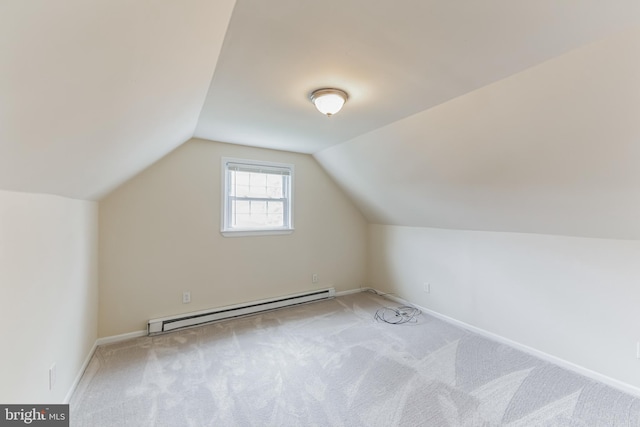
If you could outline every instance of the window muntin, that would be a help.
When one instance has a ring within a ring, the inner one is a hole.
[[[293,229],[291,204],[293,165],[276,163],[224,158],[223,163],[224,182],[223,197],[223,215],[222,232],[242,232],[250,234],[268,232],[289,232]]]

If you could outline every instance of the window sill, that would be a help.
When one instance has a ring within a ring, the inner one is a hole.
[[[294,230],[292,227],[291,229],[261,230],[222,230],[221,233],[224,237],[235,237],[256,236],[279,235],[283,235],[292,234]]]

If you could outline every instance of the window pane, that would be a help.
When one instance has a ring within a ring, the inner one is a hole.
[[[250,201],[246,200],[236,200],[232,202],[234,203],[232,208],[235,213],[240,214],[249,214],[251,210],[250,205]]]
[[[233,200],[231,204],[232,214],[232,222],[233,226],[248,228],[246,227],[261,228],[269,226],[276,227],[284,227],[284,212],[285,202],[282,200],[264,201],[248,200]]]
[[[250,195],[253,197],[264,197],[266,194],[266,174],[260,173],[251,173],[250,184]]]
[[[247,228],[251,227],[251,223],[250,216],[249,214],[239,214],[234,216],[234,221],[233,225],[234,227]]]
[[[244,197],[249,194],[249,173],[245,172],[240,172],[232,171],[231,173],[230,194],[232,196],[237,196]]]
[[[268,208],[267,210],[269,215],[280,214],[284,213],[283,212],[283,207],[284,203],[281,201],[269,201],[268,204]]]
[[[237,185],[241,185],[248,186],[250,181],[250,173],[246,172],[239,171],[237,172],[231,172],[235,175],[236,179],[236,183]]]
[[[251,213],[254,214],[266,214],[267,206],[267,202],[265,201],[252,201],[250,202],[251,206]]]
[[[279,175],[260,173],[254,173],[231,171],[231,182],[230,195],[236,197],[265,198],[283,198],[283,184],[284,180],[289,178]]]
[[[238,162],[225,162],[226,173],[225,188],[225,204],[223,226],[223,230],[282,229],[287,229],[291,227],[289,210],[291,205],[290,196],[290,181],[292,177],[292,167],[285,165],[281,165],[258,162],[254,165],[249,161],[240,161]]]
[[[269,201],[267,207],[267,220],[269,225],[276,226],[284,226],[284,201]]]
[[[269,197],[274,198],[283,198],[283,181],[284,177],[280,175],[267,175],[267,193]]]
[[[237,186],[236,186],[235,190],[232,195],[239,197],[245,197],[250,196],[250,186],[239,185]]]

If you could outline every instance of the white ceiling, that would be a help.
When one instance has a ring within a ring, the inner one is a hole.
[[[170,1],[140,0],[0,0],[0,189],[57,194],[77,198],[96,199],[192,137],[217,60],[235,0],[192,0]]]
[[[478,230],[507,231],[640,240],[640,28],[582,48],[428,110],[416,114],[316,154],[317,159],[354,199],[372,223]]]
[[[402,2],[359,0],[326,0],[314,2],[238,0],[235,8],[212,83],[194,135],[206,139],[309,153],[313,153],[447,101],[638,23],[640,4],[637,0],[564,0],[513,1],[509,0],[419,0]],[[312,90],[332,85],[347,91],[351,95],[343,113],[327,119],[314,110],[307,97]]]
[[[93,0],[0,0],[0,189],[54,194],[96,200],[193,136],[219,141],[311,153],[353,198],[370,221],[392,224],[640,239],[640,209],[639,126],[636,119],[640,113],[638,32],[640,4],[637,0],[545,0],[518,2],[511,0],[425,0],[405,1],[325,0],[321,2],[236,0],[135,1]],[[328,119],[316,112],[307,97],[313,89],[332,85],[348,91],[351,97],[342,112]]]

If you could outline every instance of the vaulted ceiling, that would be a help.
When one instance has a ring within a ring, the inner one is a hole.
[[[0,189],[54,194],[85,199],[95,199],[117,186],[192,137],[218,59],[234,4],[233,0],[191,0],[169,1],[147,0],[30,0],[26,1],[0,0]]]
[[[541,0],[536,2],[437,0],[371,2],[363,0],[309,2],[240,0],[126,1],[98,0],[23,1],[0,1],[0,189],[57,194],[74,198],[97,199],[192,137],[313,154],[359,206],[370,221],[390,224],[640,239],[640,109],[640,3],[635,0]],[[314,110],[307,97],[312,90],[331,85],[346,90],[351,97],[342,112],[328,119]]]

